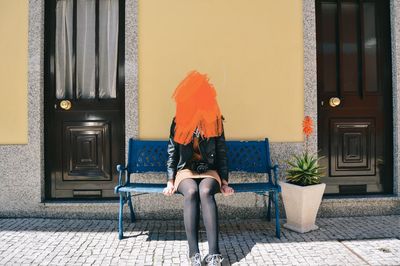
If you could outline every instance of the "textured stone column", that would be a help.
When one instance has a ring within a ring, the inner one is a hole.
[[[138,124],[139,126],[138,93],[138,21],[137,10],[138,0],[125,0],[125,72],[125,125],[126,143],[128,143],[129,138],[137,138],[139,135],[139,131]],[[126,151],[128,150],[128,146],[126,146]]]
[[[392,71],[393,89],[393,142],[394,140],[393,149],[393,160],[394,164],[393,179],[393,191],[395,195],[400,196],[400,177],[399,179],[400,171],[400,152],[399,148],[400,144],[400,115],[400,92],[399,94],[400,86],[400,30],[400,2],[396,0],[391,0],[391,24],[392,46],[392,65],[393,73]]]

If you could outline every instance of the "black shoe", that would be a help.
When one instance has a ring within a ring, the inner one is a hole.
[[[196,253],[195,255],[189,258],[189,261],[190,265],[196,266],[200,266],[202,265],[201,262],[201,257],[200,253]]]
[[[205,259],[204,260],[207,266],[218,266],[222,265],[223,258],[221,254],[213,254],[211,255],[207,255]]]

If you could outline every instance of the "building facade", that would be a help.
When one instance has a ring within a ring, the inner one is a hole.
[[[7,7],[25,17],[28,24],[27,48],[27,141],[0,144],[0,217],[25,216],[91,218],[116,218],[118,206],[112,191],[116,181],[115,165],[125,160],[126,144],[129,138],[142,138],[139,127],[143,106],[139,105],[140,63],[139,0],[113,1],[115,5],[104,6],[99,2],[93,1],[94,8],[68,6],[68,1],[50,1],[30,0],[25,6],[29,13],[23,13],[18,6]],[[320,211],[319,216],[400,214],[400,151],[399,107],[400,47],[400,2],[393,0],[384,1],[298,0],[302,21],[302,77],[302,104],[304,115],[310,115],[318,126],[309,143],[311,150],[324,156],[322,162],[327,168],[327,175],[324,179],[328,186]],[[182,214],[180,196],[166,197],[160,195],[136,195],[135,207],[140,218],[174,218]],[[227,198],[218,197],[223,217],[259,217],[264,215],[265,196],[244,193]],[[291,155],[304,149],[304,141],[277,141],[271,140],[271,157],[282,166],[282,179],[284,176],[285,162]],[[74,32],[68,36],[68,26],[79,30],[82,9],[93,12],[92,24],[83,30],[92,29],[93,37]],[[89,68],[79,59],[87,57],[79,53],[80,46],[76,44],[80,38],[93,38],[93,47],[87,42],[88,50],[93,50],[94,69]],[[68,57],[64,51],[72,51],[76,60],[71,63],[76,70],[73,74],[71,91],[57,84],[68,84]],[[249,182],[263,177],[234,173],[231,178],[232,182]],[[103,72],[101,66],[106,64],[100,55],[103,48],[107,55],[114,54],[110,69]],[[87,84],[85,78],[92,75],[93,79],[92,90],[77,90],[77,83]],[[135,177],[144,180],[163,180],[165,175],[149,174]],[[106,27],[113,37],[104,41],[97,24]],[[117,86],[113,89],[100,89],[108,81]],[[105,15],[112,18],[101,24]],[[64,17],[71,11],[70,20]],[[72,42],[59,40],[72,38]],[[84,74],[79,78],[79,68]],[[12,133],[4,133],[4,139]],[[108,41],[114,37],[118,42]],[[67,25],[61,29],[57,25]]]

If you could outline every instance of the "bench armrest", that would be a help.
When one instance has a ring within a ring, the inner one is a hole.
[[[276,164],[272,167],[274,180],[275,185],[278,185],[278,180],[279,176],[278,172],[279,170],[279,166]]]
[[[119,174],[118,175],[118,185],[119,187],[124,185],[123,182],[122,177],[124,173],[125,175],[125,180],[124,180],[126,184],[127,178],[126,179],[127,172],[126,174],[127,167],[123,165],[117,165],[117,170]]]

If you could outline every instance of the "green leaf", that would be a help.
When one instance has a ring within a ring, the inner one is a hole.
[[[286,172],[288,176],[287,177],[288,182],[304,186],[316,184],[320,183],[320,179],[324,174],[322,170],[326,168],[319,166],[318,162],[322,157],[315,156],[306,152],[299,155],[295,154],[292,156],[292,160],[286,161],[289,167]]]

